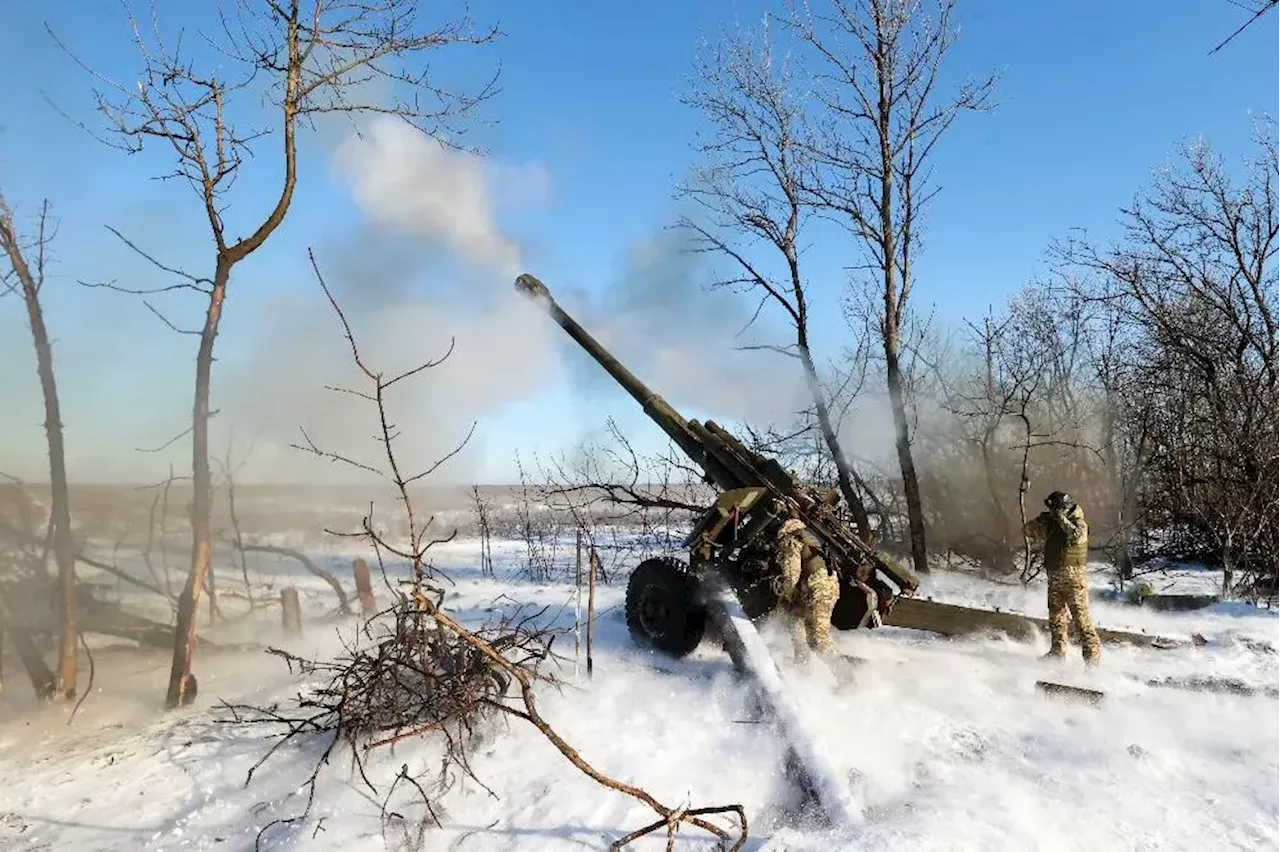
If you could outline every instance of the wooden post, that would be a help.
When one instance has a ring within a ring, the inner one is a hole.
[[[592,678],[593,670],[592,650],[594,626],[594,604],[596,580],[599,560],[595,549],[593,545],[590,549],[589,568],[589,580],[586,645],[586,662],[588,679]]]
[[[581,639],[582,572],[582,530],[580,526],[576,532],[575,591],[575,631],[574,679],[577,681]]]
[[[296,587],[289,586],[281,589],[282,623],[285,638],[296,638],[301,636],[302,630],[300,604],[298,591]]]
[[[360,600],[362,613],[366,618],[374,615],[376,606],[371,581],[368,565],[363,558],[356,558],[353,563],[353,570],[357,592]]]

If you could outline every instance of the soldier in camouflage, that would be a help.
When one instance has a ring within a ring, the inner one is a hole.
[[[828,655],[836,650],[830,634],[832,613],[840,596],[839,577],[828,566],[822,554],[822,543],[799,518],[791,517],[784,521],[777,532],[775,542],[775,557],[779,570],[776,587],[781,607],[792,616],[791,634],[797,661],[805,660],[812,650]],[[833,508],[840,500],[839,492],[832,488],[820,488],[815,491],[816,498]]]
[[[1099,661],[1101,653],[1100,640],[1090,613],[1087,577],[1088,526],[1082,509],[1065,492],[1055,491],[1044,500],[1047,510],[1027,523],[1024,531],[1028,536],[1043,540],[1044,565],[1048,582],[1048,605],[1051,634],[1051,648],[1047,656],[1061,658],[1066,656],[1070,623],[1073,619],[1081,637],[1084,661],[1093,664]]]
[[[830,620],[840,593],[838,577],[830,571],[820,551],[821,543],[798,518],[789,518],[779,528],[775,544],[775,554],[780,572],[777,588],[780,605],[792,616],[792,639],[797,660],[804,660],[810,651],[825,653],[834,652],[835,647],[830,635]]]

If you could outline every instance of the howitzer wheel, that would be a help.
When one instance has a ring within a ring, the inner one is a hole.
[[[681,562],[673,558],[659,557],[642,561],[630,575],[625,602],[625,612],[628,629],[636,643],[654,648],[675,657],[686,656],[698,647],[706,631],[707,613],[699,594],[698,582]]]

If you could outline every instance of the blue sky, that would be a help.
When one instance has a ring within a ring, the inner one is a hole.
[[[1201,133],[1231,158],[1246,150],[1250,113],[1275,113],[1277,104],[1277,18],[1272,13],[1215,56],[1207,52],[1240,24],[1242,11],[1224,0],[1138,0],[1064,3],[969,0],[960,4],[961,38],[948,63],[956,77],[1000,72],[997,110],[961,120],[936,152],[935,174],[943,189],[929,212],[925,251],[917,268],[917,303],[948,323],[981,313],[1039,273],[1048,244],[1076,226],[1107,234],[1119,210],[1182,139]],[[54,204],[61,224],[45,308],[57,341],[71,461],[82,478],[147,478],[134,472],[157,461],[133,452],[180,431],[190,384],[190,339],[172,336],[129,297],[76,286],[75,279],[158,280],[104,231],[117,224],[175,264],[198,264],[207,243],[186,188],[149,180],[159,161],[108,150],[69,124],[47,101],[96,128],[87,76],[51,43],[46,22],[101,73],[127,81],[137,68],[119,3],[104,0],[48,0],[10,6],[0,38],[0,186],[25,223],[45,196]],[[532,200],[503,209],[501,227],[521,249],[523,265],[559,290],[598,294],[626,279],[627,259],[674,220],[673,185],[694,161],[690,146],[699,118],[678,101],[701,41],[737,19],[748,25],[782,4],[765,2],[505,3],[490,0],[472,4],[477,22],[498,22],[507,36],[490,48],[452,51],[435,62],[452,80],[478,80],[500,62],[502,92],[483,109],[487,124],[471,131],[500,164],[546,177]],[[369,232],[349,186],[329,164],[341,129],[327,128],[306,143],[301,189],[286,225],[263,252],[246,264],[229,301],[219,365],[252,384],[265,322],[276,321],[281,300],[315,295],[304,263],[307,245],[398,252],[399,243],[361,242]],[[571,381],[580,365],[486,404],[469,475],[489,481],[511,478],[513,453],[564,449],[617,411],[644,445],[654,438],[619,396]],[[19,303],[0,300],[0,379],[14,404],[0,419],[5,434],[0,470],[29,470],[42,453],[38,396]],[[820,347],[834,353],[843,338],[837,303],[849,247],[836,242],[814,249],[814,295],[827,309],[816,330]],[[237,191],[235,212],[266,209],[274,191],[272,163],[251,162]],[[207,27],[210,4],[172,0],[156,4],[166,26]],[[189,306],[175,306],[175,320],[196,317]],[[672,399],[701,413],[693,399]]]

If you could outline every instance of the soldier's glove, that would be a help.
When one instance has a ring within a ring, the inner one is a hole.
[[[785,582],[785,577],[779,575],[772,578],[770,582],[771,588],[780,602],[785,604],[790,602],[793,595],[794,589]]]

